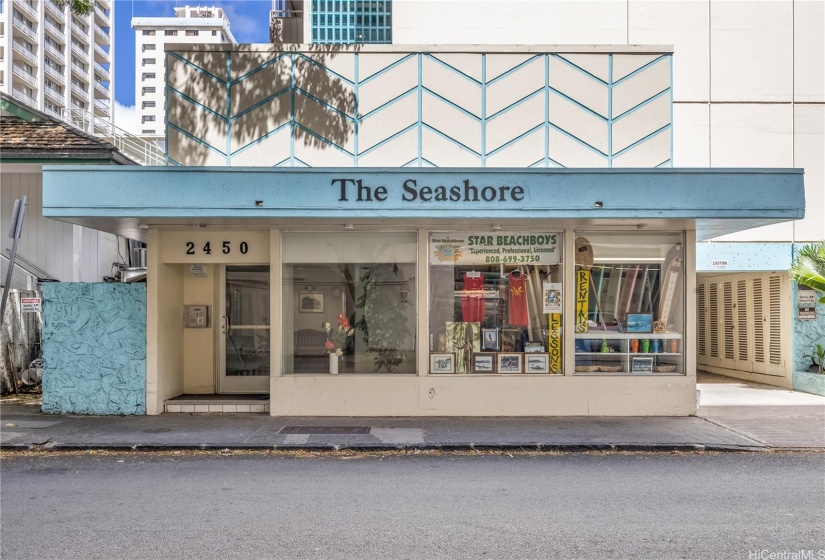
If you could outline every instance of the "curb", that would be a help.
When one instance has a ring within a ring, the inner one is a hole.
[[[145,452],[176,451],[268,450],[279,451],[326,451],[330,452],[347,451],[370,452],[392,451],[493,452],[497,451],[534,452],[568,452],[572,453],[595,452],[744,452],[749,453],[775,451],[775,449],[764,446],[747,446],[723,444],[640,444],[636,443],[620,444],[598,443],[550,444],[485,444],[479,445],[471,443],[445,444],[388,444],[384,445],[366,444],[325,444],[266,445],[166,444],[137,444],[133,445],[113,444],[50,443],[39,444],[4,443],[0,445],[0,451],[43,451],[50,452],[73,451],[92,451]],[[788,450],[799,451],[808,450],[795,448]]]

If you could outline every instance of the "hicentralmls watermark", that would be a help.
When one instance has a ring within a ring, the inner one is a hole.
[[[775,551],[765,549],[761,550],[748,550],[748,560],[825,560],[825,549],[819,549],[781,550]]]

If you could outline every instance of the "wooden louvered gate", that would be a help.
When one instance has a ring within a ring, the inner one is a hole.
[[[791,311],[791,291],[790,282],[785,273],[739,273],[697,278],[697,364],[706,366],[776,376],[787,376],[792,360],[790,353]]]

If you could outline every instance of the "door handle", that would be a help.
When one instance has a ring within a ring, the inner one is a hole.
[[[231,325],[229,317],[227,315],[223,315],[221,319],[221,333],[224,334],[228,333]]]

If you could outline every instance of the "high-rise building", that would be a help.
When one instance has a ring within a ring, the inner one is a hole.
[[[0,91],[10,95],[29,106],[59,118],[67,118],[66,110],[83,111],[105,119],[112,119],[114,92],[114,0],[95,0],[93,13],[85,15],[73,14],[69,8],[50,0],[2,0],[0,4]]]
[[[230,29],[230,21],[222,9],[215,7],[195,7],[185,6],[175,8],[175,17],[138,17],[132,19],[132,26],[135,30],[135,100],[137,124],[136,129],[140,135],[160,137],[164,135],[165,101],[164,91],[165,85],[165,58],[164,51],[167,43],[237,43]]]

